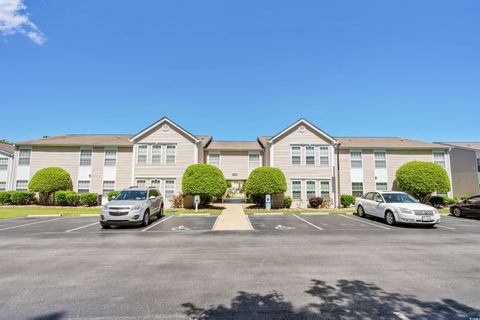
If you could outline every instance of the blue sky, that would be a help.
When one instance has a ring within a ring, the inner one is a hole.
[[[14,13],[25,18],[21,24],[14,19],[0,22],[0,138],[17,141],[49,135],[72,133],[135,133],[165,115],[195,134],[211,134],[217,139],[250,140],[259,135],[273,135],[303,116],[333,136],[400,136],[428,141],[451,140],[480,141],[478,114],[480,107],[480,4],[477,0],[453,1],[278,1],[183,0],[179,1],[44,0],[23,2],[27,7]],[[0,17],[10,13],[5,4],[22,4],[21,0],[0,0]]]

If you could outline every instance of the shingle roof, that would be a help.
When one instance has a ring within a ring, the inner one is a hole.
[[[2,143],[0,143],[0,150],[6,153],[13,154],[14,152],[14,146],[10,144]]]
[[[438,144],[442,144],[455,147],[458,147],[471,150],[480,151],[480,142],[437,142]]]
[[[272,137],[270,136],[258,136],[257,138],[259,142],[262,146],[264,149],[267,146],[268,142],[268,140]]]
[[[203,147],[204,147],[209,144],[212,138],[212,136],[196,136],[197,139],[200,140],[201,143]]]
[[[205,148],[208,150],[221,150],[242,151],[246,151],[263,150],[262,146],[256,141],[213,141]]]
[[[337,141],[341,143],[340,148],[378,148],[401,149],[438,149],[447,148],[447,147],[432,143],[397,137],[336,137]]]
[[[16,143],[16,145],[36,145],[55,146],[59,145],[66,146],[132,146],[132,142],[129,141],[131,135],[126,135],[122,134],[118,135],[108,134],[67,134],[67,135],[47,137],[39,139],[24,141]]]

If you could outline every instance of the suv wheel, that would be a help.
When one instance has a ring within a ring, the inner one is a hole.
[[[362,218],[366,216],[365,212],[362,206],[358,206],[357,211],[359,217],[363,217]]]
[[[142,222],[142,226],[146,227],[147,226],[149,225],[150,219],[150,215],[148,210],[146,211],[145,211]]]
[[[161,205],[158,216],[158,219],[162,218],[164,215],[164,207],[165,206]]]
[[[394,212],[388,211],[387,211],[385,215],[385,219],[387,224],[393,226],[391,225],[395,225],[396,221],[395,222],[395,217],[393,213]]]
[[[101,227],[104,229],[110,229],[110,225],[102,223],[101,222]]]
[[[463,214],[460,208],[454,208],[453,211],[453,215],[456,217],[462,217],[463,215]]]

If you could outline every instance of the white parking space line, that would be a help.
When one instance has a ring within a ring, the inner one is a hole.
[[[391,230],[391,228],[376,224],[366,221],[352,217],[340,214],[339,216],[343,217],[344,218],[354,220],[359,222],[362,223],[366,224],[380,228],[388,230]]]
[[[43,221],[39,221],[25,224],[13,226],[0,229],[0,231],[12,229],[28,226],[38,224],[49,222],[61,219],[63,219],[63,217],[60,217],[60,218],[44,220]]]
[[[447,221],[462,223],[463,222],[467,223],[480,224],[480,221],[466,218],[459,218],[447,216],[448,217],[443,217],[440,219],[445,219]]]
[[[444,229],[457,230],[455,228],[443,226],[444,225],[437,224],[437,227],[444,228]]]
[[[323,231],[324,229],[304,219],[295,214],[293,214],[293,216],[304,222],[317,229]]]
[[[97,221],[96,222],[89,224],[79,227],[71,229],[70,229],[64,232],[67,233],[72,232],[78,230],[89,227],[90,226],[92,226],[100,223]]]
[[[403,314],[404,313],[398,312],[394,312],[392,313],[400,319],[403,320],[408,320],[410,319]]]
[[[143,232],[148,230],[159,224],[168,220],[174,217],[174,215],[172,215],[164,219],[162,219],[141,230]]]

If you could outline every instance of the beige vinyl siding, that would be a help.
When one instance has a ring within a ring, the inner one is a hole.
[[[220,168],[224,175],[226,180],[247,180],[249,173],[249,151],[220,151]],[[263,162],[262,157],[262,153],[260,151],[260,166]],[[206,160],[208,161],[208,152],[206,152],[207,156]],[[234,174],[238,174],[235,177]],[[211,152],[214,153],[219,153],[217,152]]]
[[[103,184],[103,178],[104,156],[104,147],[94,147],[93,149],[91,161],[91,170],[90,187],[90,191],[98,194],[102,194]]]
[[[119,147],[117,151],[117,160],[115,188],[117,190],[121,190],[128,187],[132,185],[132,167],[133,147]]]
[[[365,150],[362,150],[363,158],[363,176],[364,174],[363,189],[364,191],[369,190],[376,190],[375,167],[374,154],[373,150],[367,150],[369,149]]]
[[[46,167],[60,167],[70,173],[74,187],[77,185],[78,181],[77,182],[80,153],[80,147],[58,146],[33,146],[32,149],[30,171],[30,178],[39,170]]]
[[[453,148],[450,152],[452,179],[453,190],[454,196],[460,197],[466,195],[475,195],[480,193],[479,186],[476,158],[476,152],[474,151],[457,148]]]
[[[339,152],[339,163],[340,173],[339,178],[340,194],[352,194],[352,185],[350,169],[350,150],[348,149],[340,149]]]

